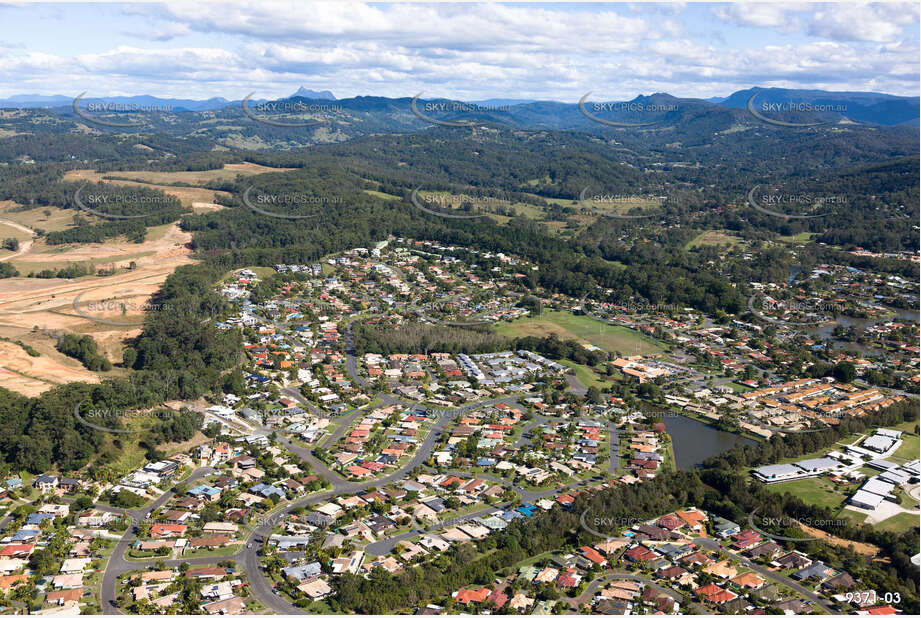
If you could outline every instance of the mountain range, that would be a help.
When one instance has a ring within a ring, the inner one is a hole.
[[[633,107],[667,99],[684,107],[714,106],[743,109],[753,100],[753,106],[779,118],[800,112],[789,110],[791,105],[823,110],[817,114],[824,121],[851,121],[889,126],[900,125],[919,126],[919,97],[905,97],[873,92],[840,92],[770,88],[752,88],[735,92],[727,97],[712,97],[708,99],[681,99],[662,93],[647,97],[639,96],[628,102]],[[421,100],[426,103],[460,103],[509,108],[494,113],[459,111],[447,114],[443,119],[453,121],[474,119],[501,122],[510,120],[510,114],[517,120],[510,124],[558,129],[575,128],[585,120],[577,104],[554,101],[495,98],[466,102],[443,99]],[[240,102],[218,97],[202,100],[162,98],[146,95],[107,97],[82,97],[81,104],[106,103],[154,107],[173,113],[207,111],[239,106]],[[314,91],[302,87],[285,100],[299,99],[323,101],[336,101],[339,106],[357,110],[366,109],[369,103],[401,102],[406,99],[379,97],[356,97],[338,100],[331,91]],[[19,94],[0,100],[0,108],[55,108],[72,106],[73,98],[62,95]],[[626,119],[630,113],[608,115],[613,120]],[[270,100],[250,98],[251,104]],[[592,103],[586,102],[586,109],[596,109]],[[751,98],[756,95],[757,103]]]
[[[738,109],[746,108],[753,95],[757,95],[754,106],[781,119],[790,113],[785,107],[792,104],[822,109],[818,115],[824,121],[849,121],[889,126],[902,125],[919,126],[919,97],[908,97],[872,92],[840,92],[813,90],[770,88],[752,88],[731,93],[728,97],[713,97],[706,99],[676,98],[664,93],[637,97],[628,103],[637,104],[667,97],[686,106],[715,106]],[[497,107],[508,106],[509,111],[501,111],[507,120],[510,111],[514,112],[515,124],[536,124],[548,128],[577,128],[584,118],[577,104],[527,99],[492,98],[463,103]],[[233,101],[218,97],[203,100],[164,98],[147,95],[138,96],[82,97],[81,104],[104,103],[157,107],[175,113],[217,110],[240,105],[240,100]],[[325,101],[337,101],[337,105],[354,109],[362,109],[372,102],[401,102],[407,99],[365,96],[337,100],[331,91],[316,91],[302,87],[284,100],[299,99]],[[62,95],[17,94],[0,100],[0,108],[55,108],[72,106],[74,98]],[[502,121],[503,115],[460,111],[444,118],[452,121],[468,119]],[[444,99],[424,99],[425,102],[462,102]],[[271,99],[251,98],[250,103],[266,102]]]

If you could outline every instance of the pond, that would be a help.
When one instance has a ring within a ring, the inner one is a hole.
[[[755,441],[733,433],[720,430],[694,419],[678,415],[673,415],[663,418],[667,432],[671,437],[677,468],[681,470],[691,470],[708,458],[728,450],[738,445],[747,444],[754,445]]]
[[[833,339],[833,332],[838,326],[855,327],[859,332],[871,326],[892,321],[919,322],[919,314],[917,310],[903,309],[895,309],[895,315],[890,315],[882,318],[866,319],[843,316],[836,317],[836,321],[816,327],[805,328],[804,332],[816,339],[821,340]],[[847,350],[860,353],[865,356],[880,356],[880,350],[875,348],[862,345],[855,342],[835,341],[831,344],[834,349]]]

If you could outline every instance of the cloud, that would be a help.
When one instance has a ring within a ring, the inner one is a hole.
[[[254,90],[259,97],[288,95],[300,86],[332,90],[338,97],[362,94],[402,97],[425,91],[425,95],[474,99],[496,97],[578,100],[589,89],[607,100],[657,92],[700,97],[723,95],[756,85],[843,90],[879,90],[903,94],[918,94],[918,38],[907,33],[918,20],[917,7],[768,4],[744,4],[715,8],[700,6],[597,5],[529,6],[492,4],[380,5],[332,3],[283,3],[269,1],[252,5],[242,2],[125,5],[111,20],[121,37],[107,49],[94,39],[91,53],[72,55],[50,46],[1,49],[0,80],[11,93],[24,91],[91,91],[97,95],[150,93],[162,96],[239,98]],[[769,29],[788,33],[768,37],[734,36],[739,27]]]
[[[842,3],[822,6],[815,14],[808,30],[811,35],[838,41],[892,42],[902,38],[906,27],[918,24],[919,6],[916,4],[853,4]]]
[[[801,11],[807,9],[809,5],[789,3],[739,3],[718,7],[713,9],[714,14],[724,20],[738,25],[754,27],[771,28],[784,32],[791,32],[799,30],[802,26],[799,18],[793,15],[793,11]]]

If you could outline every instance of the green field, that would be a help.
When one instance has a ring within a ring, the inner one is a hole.
[[[795,235],[781,236],[777,237],[779,241],[790,243],[804,243],[810,240],[815,234],[808,232],[801,232]]]
[[[47,231],[57,231],[66,229],[73,226],[73,216],[79,212],[71,209],[62,209],[55,207],[38,207],[26,210],[16,210],[20,205],[10,201],[1,201],[0,206],[0,217],[20,224],[33,229],[41,229]],[[98,219],[86,212],[80,212],[81,215],[90,220]]]
[[[873,525],[874,529],[886,532],[900,533],[919,526],[919,516],[907,513],[900,513],[881,522]]]
[[[600,389],[604,389],[608,387],[609,383],[601,379],[593,369],[587,366],[576,363],[567,359],[561,359],[559,362],[573,369],[576,378],[581,384],[587,388],[594,386]]]
[[[904,442],[890,458],[891,459],[905,462],[919,458],[919,448],[921,448],[921,442],[917,435],[908,434],[904,434],[900,437]]]
[[[834,484],[825,478],[820,477],[797,480],[783,483],[779,483],[765,486],[767,490],[778,494],[789,493],[809,504],[836,509],[842,505],[847,495],[836,488]]]
[[[498,324],[495,329],[496,334],[509,337],[536,336],[541,337],[556,333],[561,339],[571,339],[583,344],[593,344],[608,352],[623,355],[639,355],[648,356],[661,354],[667,347],[656,340],[631,329],[617,325],[610,325],[586,316],[577,316],[569,312],[555,311],[546,311],[537,317],[522,318],[511,322]]]
[[[714,246],[727,245],[731,247],[740,242],[741,238],[719,230],[708,230],[701,233],[687,244],[685,248],[690,249],[703,246]]]
[[[394,201],[398,201],[402,199],[402,197],[374,190],[363,190],[363,193],[376,197],[383,199]]]
[[[732,390],[734,394],[739,394],[747,392],[754,390],[753,388],[745,385],[734,382],[729,382],[728,385]]]

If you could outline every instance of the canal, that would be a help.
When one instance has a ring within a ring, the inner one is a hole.
[[[730,432],[722,431],[700,421],[680,415],[668,415],[663,418],[667,432],[671,438],[677,467],[681,470],[689,470],[694,468],[711,456],[721,453],[741,444],[756,444],[755,441]]]

